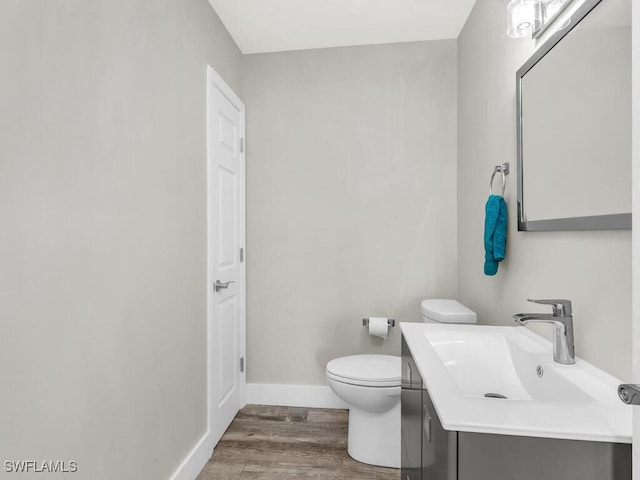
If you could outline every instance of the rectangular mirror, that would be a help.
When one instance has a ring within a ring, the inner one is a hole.
[[[571,17],[517,72],[518,190],[518,230],[594,230],[631,228],[631,0],[586,0]]]

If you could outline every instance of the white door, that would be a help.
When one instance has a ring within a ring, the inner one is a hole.
[[[244,371],[245,327],[245,281],[243,257],[244,233],[244,105],[211,69],[208,76],[208,201],[208,287],[209,410],[210,428],[214,446],[244,403],[245,376]]]
[[[640,136],[638,128],[640,124],[640,9],[634,0],[632,11],[632,98],[633,105],[632,112],[633,137],[632,142],[632,191],[633,200],[632,211],[633,215],[632,236],[632,287],[633,297],[632,301],[633,323],[632,333],[633,341],[632,345],[633,353],[633,381],[640,384],[640,243]],[[640,411],[640,407],[633,407],[633,460],[632,471],[634,480],[640,480]]]

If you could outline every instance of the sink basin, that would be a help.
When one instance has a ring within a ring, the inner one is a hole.
[[[444,428],[450,430],[583,440],[630,443],[632,435],[631,409],[620,402],[617,395],[619,380],[578,357],[575,365],[564,365],[554,362],[552,343],[525,327],[512,326],[446,325],[402,322],[401,329]]]
[[[477,327],[469,328],[453,326],[454,332],[444,326],[437,326],[423,332],[425,336],[463,395],[471,397],[504,398],[512,400],[540,401],[593,402],[593,398],[571,380],[578,380],[578,376],[572,374],[574,365],[569,366],[553,363],[547,347],[522,334],[523,327]]]

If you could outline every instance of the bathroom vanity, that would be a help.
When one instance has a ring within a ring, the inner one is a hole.
[[[554,367],[551,343],[521,327],[443,326],[402,323],[402,461],[401,480],[538,480],[548,478],[556,480],[631,480],[631,411],[616,398],[615,379],[578,358],[577,365]],[[583,390],[570,383],[577,379],[586,384]]]
[[[436,414],[435,409],[422,380],[414,360],[403,336],[402,343],[402,379],[401,402],[401,480],[407,480],[440,479],[444,480],[457,479],[457,446],[458,432],[444,430]]]

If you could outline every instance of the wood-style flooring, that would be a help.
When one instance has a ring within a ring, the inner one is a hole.
[[[196,480],[291,480],[295,479],[362,480],[400,480],[400,470],[363,464],[352,459],[347,452],[348,410],[342,410],[248,405],[240,411],[216,447],[211,458]]]

